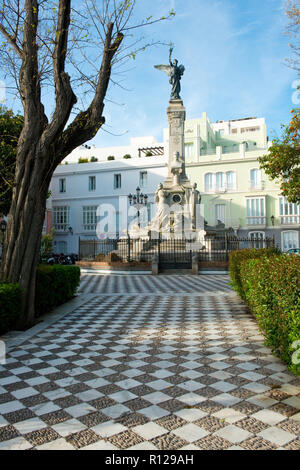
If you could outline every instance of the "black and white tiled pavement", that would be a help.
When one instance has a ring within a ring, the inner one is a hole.
[[[138,276],[110,276],[106,285],[96,280],[91,289],[96,294],[87,296],[87,300],[79,307],[10,351],[5,365],[0,365],[0,449],[143,449],[148,450],[199,449],[300,449],[300,382],[265,346],[254,319],[234,292],[229,290],[227,277],[191,276],[174,276]],[[81,291],[86,291],[88,285],[84,276]]]
[[[166,275],[162,274],[157,276],[133,274],[129,275],[97,275],[90,272],[82,274],[79,292],[90,293],[178,293],[190,293],[194,294],[201,293],[208,293],[222,291],[231,291],[228,275],[202,275],[198,276],[188,275]]]

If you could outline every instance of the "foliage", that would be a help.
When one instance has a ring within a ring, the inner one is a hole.
[[[153,154],[151,151],[147,151],[145,155],[146,157],[150,157],[154,155]]]
[[[10,330],[14,328],[21,313],[22,308],[22,294],[21,290],[17,284],[5,284],[1,283],[0,286],[0,335],[5,333]]]
[[[54,308],[64,303],[73,297],[79,285],[80,279],[80,268],[76,266],[62,266],[58,265],[52,266],[42,265],[37,268],[36,291],[36,316],[40,316],[50,311]],[[0,335],[5,333],[13,329],[17,328],[18,321],[22,310],[22,292],[18,284],[0,283]]]
[[[129,159],[132,158],[130,154],[126,154],[122,157],[125,159]]]
[[[53,251],[53,239],[55,230],[56,229],[52,228],[51,232],[48,234],[42,236],[41,245],[41,259],[44,260],[48,258],[52,253]]]
[[[88,158],[85,158],[81,157],[78,159],[78,163],[80,164],[84,163],[88,163],[89,162]]]
[[[36,316],[40,316],[48,312],[57,306],[62,304],[73,297],[79,285],[80,279],[80,268],[76,266],[66,266],[56,265],[52,266],[40,265],[37,270],[36,293]]]
[[[19,115],[14,115],[12,111],[0,105],[0,213],[6,215],[8,214],[11,202],[16,160],[16,151],[18,139],[23,126],[23,117]]]
[[[104,107],[111,82],[115,83],[113,75],[120,77],[122,64],[127,62],[139,52],[160,42],[150,39],[148,45],[142,37],[138,38],[138,32],[153,24],[175,16],[172,10],[166,17],[144,18],[144,10],[139,8],[137,0],[86,0],[82,2],[71,0],[40,1],[36,0],[14,0],[1,2],[0,33],[2,40],[0,49],[1,71],[10,89],[14,89],[24,111],[24,123],[17,147],[14,187],[4,244],[0,275],[2,282],[19,283],[23,293],[23,311],[21,320],[24,326],[34,322],[34,287],[46,201],[52,176],[58,165],[76,148],[93,139],[105,122]],[[139,11],[143,17],[138,19]]]
[[[293,39],[293,43],[289,44],[292,50],[294,57],[291,59],[287,59],[287,62],[290,67],[300,71],[300,46],[299,42],[300,32],[300,9],[299,0],[289,0],[286,4],[286,8],[285,13],[288,18],[289,22],[286,29],[286,33]]]
[[[283,135],[281,140],[275,139],[272,146],[269,149],[269,153],[259,158],[260,166],[271,179],[279,179],[280,183],[280,189],[289,202],[300,204],[300,109],[296,109],[291,111],[293,114],[292,120],[288,126],[282,126],[284,129]]]
[[[264,256],[259,259],[254,259],[242,262],[240,271],[240,275],[243,297],[250,308],[255,315],[259,325],[266,339],[266,345],[270,347],[274,353],[287,363],[292,371],[300,376],[300,364],[294,364],[292,360],[294,352],[293,343],[300,340],[300,256],[283,254],[283,255]]]
[[[115,160],[115,157],[113,156],[109,156],[108,155],[107,160]]]
[[[231,280],[231,284],[241,297],[245,300],[243,288],[241,278],[241,267],[243,262],[253,259],[261,258],[267,256],[271,256],[275,254],[280,254],[280,250],[276,248],[268,248],[258,249],[252,248],[254,249],[248,249],[232,251],[229,255],[229,272]]]
[[[94,156],[93,155],[90,159],[90,162],[98,162],[98,158],[97,158]]]

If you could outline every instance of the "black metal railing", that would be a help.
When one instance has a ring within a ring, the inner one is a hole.
[[[130,262],[134,261],[143,262],[150,262],[155,254],[158,255],[159,261],[172,262],[179,264],[190,262],[192,255],[197,252],[199,261],[228,261],[229,253],[236,250],[256,248],[266,248],[274,246],[274,238],[257,239],[239,238],[225,236],[221,237],[214,237],[194,242],[188,239],[168,239],[160,238],[147,240],[127,238],[116,239],[92,240],[83,240],[79,239],[79,260],[117,261]]]

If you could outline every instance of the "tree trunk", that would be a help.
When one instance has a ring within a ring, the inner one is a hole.
[[[22,312],[17,327],[22,328],[34,324],[35,310],[34,312],[35,297],[36,269],[39,261],[42,230],[45,214],[46,200],[50,181],[52,173],[51,169],[45,167],[42,162],[41,153],[36,146],[32,146],[23,160],[23,165],[17,165],[15,180],[16,184],[14,188],[11,209],[8,218],[8,223],[5,237],[4,250],[1,268],[1,274],[0,279],[5,282],[18,283],[23,291],[23,305]]]

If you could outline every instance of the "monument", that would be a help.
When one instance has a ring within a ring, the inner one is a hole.
[[[205,238],[204,223],[201,230],[201,224],[200,207],[201,197],[196,184],[192,185],[186,174],[185,163],[185,155],[184,132],[186,113],[180,94],[181,89],[180,82],[185,70],[184,65],[179,65],[176,59],[172,60],[173,47],[170,47],[169,56],[169,65],[156,65],[155,68],[164,72],[170,77],[170,83],[172,87],[167,114],[169,126],[169,144],[168,167],[168,175],[164,182],[160,183],[155,195],[155,201],[157,208],[156,216],[149,223],[147,228],[142,229],[136,226],[130,228],[129,233],[133,238],[139,236],[142,238],[149,236],[150,231],[152,239],[161,235],[165,238],[184,238],[199,242]]]

